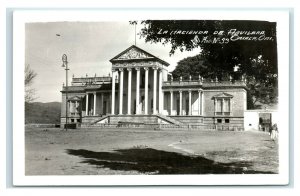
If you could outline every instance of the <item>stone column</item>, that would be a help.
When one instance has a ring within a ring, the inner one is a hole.
[[[215,107],[214,109],[215,115],[217,111],[217,99],[215,97],[214,102]]]
[[[140,114],[139,102],[141,101],[139,101],[140,93],[139,95],[140,91],[139,93],[140,89],[140,68],[136,68],[137,73],[136,82],[136,114]]]
[[[123,104],[123,79],[124,73],[123,68],[118,69],[120,70],[120,76],[119,80],[120,78],[119,85],[119,96],[120,94],[119,101],[119,115],[122,115],[123,111],[122,112]]]
[[[232,113],[232,98],[230,98],[229,101],[229,110],[231,116]]]
[[[191,97],[192,92],[193,91],[189,90],[189,111],[188,115],[192,115],[192,110]]]
[[[159,84],[159,88],[158,86],[159,90],[158,88],[159,98],[158,100],[159,104],[159,113],[162,114],[163,112],[163,102],[164,102],[162,90],[162,80],[163,82],[162,77],[162,71],[160,68],[159,73],[159,82],[158,80]]]
[[[153,114],[156,114],[156,99],[157,83],[157,68],[155,67],[153,67],[154,72],[153,79]]]
[[[201,115],[201,92],[199,89],[198,94],[198,115]]]
[[[143,68],[145,69],[145,113],[147,116],[148,112],[148,74],[149,68],[147,67]]]
[[[180,104],[179,109],[179,115],[182,115],[182,92],[180,89],[179,94],[180,100],[179,101],[180,103],[179,106]]]
[[[99,112],[103,115],[104,111],[103,113],[104,103],[104,93],[101,93],[101,105],[102,111]]]
[[[162,111],[161,109],[161,114],[163,114],[164,108],[164,91],[161,92],[162,96],[161,105]]]
[[[173,105],[173,91],[170,91],[170,115],[172,115]]]
[[[222,98],[222,102],[221,109],[222,114],[224,114],[224,98]]]
[[[127,68],[128,72],[128,101],[127,105],[128,104],[127,108],[128,108],[127,114],[130,115],[131,113],[131,90],[132,74],[132,70],[131,68]]]
[[[71,100],[70,100],[66,103],[68,103],[68,109],[69,107],[68,111],[68,115],[72,114],[71,113],[71,108],[72,110],[71,105]]]
[[[78,101],[75,101],[74,112],[75,110],[75,114],[77,117],[78,112],[77,108],[78,104]]]
[[[203,117],[204,113],[204,99],[205,101],[204,97],[204,93],[202,90],[201,97],[201,114]]]
[[[111,108],[111,114],[114,115],[115,113],[115,71],[116,70],[112,69],[112,101],[111,105],[112,103]]]
[[[92,93],[94,94],[94,101],[93,114],[95,117],[96,113],[96,99],[97,95],[96,97],[96,92]]]
[[[88,116],[88,107],[89,101],[88,103],[89,96],[87,92],[86,97],[86,116]]]

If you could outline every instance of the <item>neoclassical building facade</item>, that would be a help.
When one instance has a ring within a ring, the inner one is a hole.
[[[66,116],[68,119],[68,123],[75,123],[79,125],[92,126],[107,124],[113,125],[134,124],[154,125],[158,124],[177,125],[199,125],[197,126],[214,125],[243,126],[244,112],[247,108],[247,94],[245,81],[230,81],[206,80],[202,77],[194,78],[190,77],[187,81],[181,79],[177,81],[173,81],[172,77],[168,80],[168,63],[134,45],[133,45],[110,60],[112,64],[112,72],[111,76],[105,77],[90,77],[72,78],[71,86],[62,88],[61,126],[66,123]],[[66,115],[66,102],[68,109],[68,115]],[[69,96],[66,101],[66,91]]]

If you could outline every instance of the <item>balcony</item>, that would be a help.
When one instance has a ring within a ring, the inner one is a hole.
[[[229,81],[217,81],[219,82],[214,81],[210,81],[194,80],[186,80],[184,81],[167,81],[163,82],[163,86],[164,88],[173,87],[184,87],[186,86],[195,87],[199,86],[204,87],[225,86],[232,86],[230,87],[237,86],[241,86],[246,87],[246,83],[243,81],[233,81],[235,82]]]

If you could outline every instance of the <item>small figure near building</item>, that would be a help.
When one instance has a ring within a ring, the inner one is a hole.
[[[271,131],[270,135],[272,140],[275,141],[278,137],[278,128],[276,123],[271,127]]]

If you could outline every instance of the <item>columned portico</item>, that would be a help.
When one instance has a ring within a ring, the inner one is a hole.
[[[118,115],[126,114],[130,115],[134,114],[139,115],[143,114],[144,115],[163,113],[164,105],[164,95],[162,89],[164,79],[166,79],[168,63],[158,58],[135,46],[132,46],[110,60],[112,64],[112,77],[116,78],[116,70],[118,70],[119,76],[119,82],[117,91],[119,96],[116,101],[116,91],[115,87],[117,82],[113,80],[112,85],[112,100],[111,114],[115,115],[118,109]],[[124,101],[125,98],[128,102]]]
[[[203,104],[204,100],[203,96],[203,90],[198,88],[192,89],[182,88],[180,89],[167,89],[163,90],[162,96],[166,103],[167,103],[167,107],[166,109],[168,113],[168,115],[191,116],[202,116],[203,114]],[[175,104],[174,101],[174,96],[175,98]],[[165,107],[164,104],[163,107]]]

